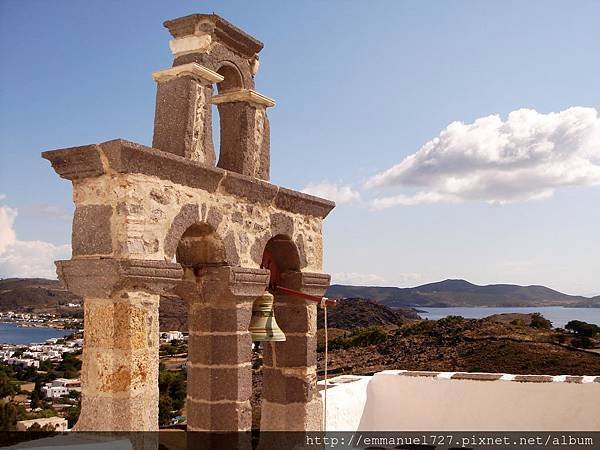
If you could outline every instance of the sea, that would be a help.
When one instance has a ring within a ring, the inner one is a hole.
[[[600,325],[600,308],[578,308],[556,307],[464,307],[429,308],[427,307],[417,307],[416,309],[427,312],[419,312],[419,315],[424,318],[435,320],[452,315],[461,316],[465,318],[481,318],[496,314],[509,313],[531,313],[538,312],[547,319],[550,320],[555,328],[562,327],[571,320],[577,320]]]
[[[7,344],[21,344],[25,345],[37,343],[44,343],[47,339],[54,338],[61,338],[72,334],[76,330],[62,330],[44,327],[22,327],[14,323],[0,323],[0,343]]]

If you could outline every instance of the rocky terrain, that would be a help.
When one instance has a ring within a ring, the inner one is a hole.
[[[408,320],[420,319],[420,317],[415,309],[411,308],[407,308],[391,309],[379,303],[370,300],[358,298],[346,298],[338,300],[336,306],[328,308],[328,327],[349,330],[358,327],[363,327],[387,325],[397,325]],[[324,327],[323,311],[320,307],[318,310],[318,328],[320,329]]]
[[[0,280],[0,311],[12,311],[22,313],[34,313],[38,314],[43,313],[54,314],[66,317],[83,317],[83,313],[81,308],[72,308],[68,306],[69,303],[76,304],[81,304],[81,298],[65,290],[57,280],[37,279],[27,279],[12,278]]]
[[[506,318],[493,317],[482,319],[447,318],[436,321],[416,321],[405,324],[394,330],[384,330],[385,336],[380,343],[343,349],[329,350],[329,372],[335,374],[369,374],[386,369],[482,372],[495,372],[519,374],[578,375],[600,375],[600,354],[573,347],[574,339],[572,335],[558,330],[535,328],[531,326],[531,315],[524,314]],[[319,356],[320,365],[324,364],[322,352]],[[595,345],[600,347],[600,342],[596,339]]]
[[[350,286],[344,285],[334,285],[329,288],[327,295],[333,298],[358,297],[371,299],[391,307],[476,307],[480,306],[499,307],[537,306],[600,307],[600,296],[589,298],[581,296],[572,296],[541,286],[521,286],[509,284],[498,284],[482,286],[476,285],[464,280],[449,280],[440,281],[411,288]]]

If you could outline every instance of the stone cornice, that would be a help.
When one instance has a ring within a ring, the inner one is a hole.
[[[255,91],[250,89],[239,89],[241,90],[229,91],[212,97],[212,103],[217,104],[233,102],[246,102],[254,104],[261,105],[268,107],[272,107],[276,104],[274,100]]]
[[[224,77],[217,73],[197,63],[188,63],[157,71],[152,74],[154,80],[158,83],[171,80],[171,79],[182,76],[190,76],[212,82],[218,83],[223,81]]]
[[[170,292],[182,278],[184,272],[179,264],[162,261],[101,258],[82,258],[56,262],[58,278],[69,291],[87,298],[107,298],[122,289],[141,290],[156,294],[164,294]]]
[[[247,57],[251,57],[261,51],[263,47],[263,43],[253,37],[216,14],[193,14],[187,16],[167,21],[164,24],[174,38],[180,38],[191,35],[203,33],[207,33],[211,35],[214,41],[218,41],[240,54]]]
[[[334,202],[310,195],[284,188],[270,183],[216,167],[207,165],[185,158],[128,141],[118,139],[97,144],[43,152],[42,157],[50,161],[56,172],[63,178],[73,181],[110,173],[141,174],[152,176],[178,184],[214,193],[218,191],[243,198],[250,202],[269,204],[278,209],[294,213],[325,218],[335,206]]]

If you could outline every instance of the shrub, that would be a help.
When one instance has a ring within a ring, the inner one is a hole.
[[[593,348],[594,345],[592,341],[589,337],[585,336],[579,336],[572,341],[572,345],[576,346],[574,347],[584,348],[586,349]]]
[[[461,316],[454,315],[450,315],[448,316],[437,320],[437,325],[440,326],[444,327],[457,325],[463,323],[465,319]]]
[[[432,320],[425,320],[412,324],[403,330],[402,332],[404,336],[408,336],[426,334],[430,333],[436,326],[436,321]]]
[[[600,329],[597,325],[577,320],[572,320],[565,325],[565,329],[572,331],[579,336],[588,337],[588,338],[593,337],[600,334]]]
[[[552,327],[552,322],[545,318],[539,313],[533,313],[532,316],[531,320],[530,327],[538,329],[551,329]]]
[[[358,328],[354,330],[348,335],[341,336],[334,339],[329,342],[329,349],[346,349],[354,347],[363,347],[376,344],[383,342],[387,339],[387,333],[376,327],[369,327],[365,328]]]
[[[524,320],[520,318],[518,318],[513,320],[509,323],[512,325],[519,326],[517,327],[522,327],[526,326],[526,324]]]

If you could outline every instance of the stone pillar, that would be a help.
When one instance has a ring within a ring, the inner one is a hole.
[[[157,82],[157,92],[153,140],[152,147],[209,165],[215,165],[215,155],[212,136],[212,114],[211,107],[212,83],[223,81],[223,77],[217,73],[196,63],[188,63],[153,73],[153,77]]]
[[[268,271],[261,269],[248,269],[236,267],[206,267],[197,272],[199,294],[187,298],[189,305],[188,325],[189,329],[188,358],[188,395],[187,399],[188,431],[208,431],[212,432],[243,431],[250,431],[252,416],[250,401],[252,390],[251,351],[252,340],[248,329],[251,317],[253,301],[265,292],[268,281]]]
[[[265,346],[263,372],[263,399],[261,415],[261,431],[319,431],[322,427],[322,404],[317,392],[317,364],[316,355],[317,303],[281,294],[275,294],[275,313],[278,323],[286,336],[286,342],[272,342]],[[284,272],[281,281],[283,286],[313,295],[324,296],[330,281],[330,275],[295,272]]]
[[[159,294],[172,287],[181,276],[180,265],[156,261],[146,261],[103,259],[76,259],[57,262],[59,277],[69,291],[84,296],[84,337],[82,375],[81,414],[75,427],[76,431],[158,431],[158,396],[159,330],[158,320]]]
[[[270,177],[270,131],[266,108],[274,106],[274,101],[250,89],[232,90],[212,97],[212,102],[217,105],[220,117],[220,153],[218,167],[252,177],[268,181]]]

